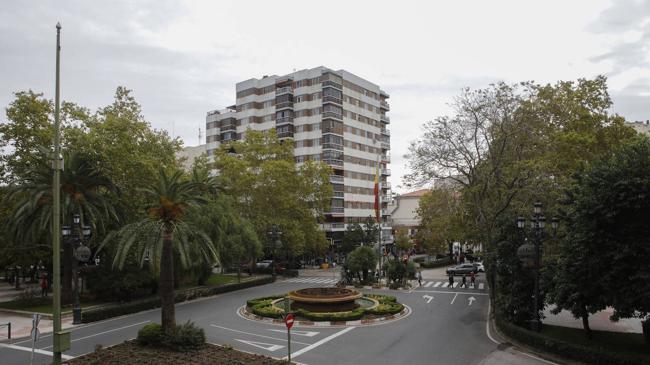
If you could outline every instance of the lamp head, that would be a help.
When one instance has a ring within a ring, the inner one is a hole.
[[[543,206],[541,202],[538,201],[534,203],[534,213],[536,214],[540,214]]]

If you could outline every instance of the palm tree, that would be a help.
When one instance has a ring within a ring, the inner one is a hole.
[[[70,224],[75,213],[80,216],[82,224],[90,225],[94,232],[103,231],[107,223],[119,221],[118,215],[111,198],[120,192],[105,172],[96,168],[88,156],[69,151],[64,154],[64,167],[61,177],[61,213],[64,224]],[[48,166],[42,165],[35,168],[27,170],[20,180],[9,186],[9,191],[3,203],[12,205],[14,208],[7,222],[9,233],[14,242],[23,246],[34,245],[38,247],[50,245],[49,239],[52,235],[52,172]],[[67,243],[64,247],[64,274],[62,298],[64,303],[69,303],[71,299],[72,279],[72,245]]]
[[[218,261],[218,255],[211,240],[203,231],[192,226],[187,217],[188,211],[207,203],[202,194],[202,185],[185,179],[182,172],[178,170],[169,175],[161,168],[158,184],[150,189],[141,189],[152,203],[147,209],[147,217],[140,221],[125,226],[118,231],[113,232],[107,236],[101,246],[116,240],[117,248],[113,263],[113,267],[122,268],[130,252],[134,250],[139,259],[141,267],[151,255],[150,268],[159,274],[159,294],[161,302],[161,323],[164,332],[170,334],[175,328],[174,285],[174,251],[176,251],[183,267],[188,267],[197,258],[213,263]]]

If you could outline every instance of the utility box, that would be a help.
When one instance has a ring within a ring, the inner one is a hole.
[[[71,335],[70,331],[61,331],[54,334],[53,339],[53,352],[63,352],[69,350],[71,347]]]

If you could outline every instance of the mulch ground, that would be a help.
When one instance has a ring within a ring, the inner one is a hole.
[[[217,364],[240,365],[273,365],[286,364],[286,362],[273,359],[268,357],[241,352],[228,347],[224,347],[208,344],[201,350],[183,353],[163,349],[138,346],[134,341],[128,341],[121,344],[107,348],[101,348],[96,351],[68,361],[64,364],[75,365],[135,364],[150,365],[179,364]]]

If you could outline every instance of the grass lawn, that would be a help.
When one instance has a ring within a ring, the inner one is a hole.
[[[206,285],[210,286],[214,286],[227,284],[235,282],[237,282],[237,277],[236,275],[224,274],[213,273],[206,281]],[[242,274],[242,278],[243,280],[243,276]]]
[[[0,309],[19,310],[29,312],[33,312],[51,314],[52,312],[52,298],[39,298],[26,305],[24,302],[17,301],[13,301],[5,302],[0,303]],[[86,301],[82,300],[80,304],[82,308],[98,305],[104,303],[97,301]],[[68,313],[72,312],[72,306],[68,306],[66,307],[62,307],[62,313]]]
[[[580,329],[563,327],[558,326],[544,325],[541,333],[546,336],[551,337],[555,339],[596,349],[603,349],[608,351],[621,353],[638,357],[645,360],[650,364],[650,348],[645,343],[642,334],[599,331],[592,331],[594,337],[590,340],[585,337],[584,330]]]

